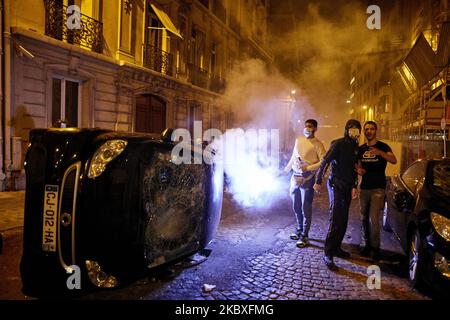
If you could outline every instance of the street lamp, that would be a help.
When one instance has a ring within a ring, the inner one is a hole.
[[[283,99],[280,101],[287,104],[286,108],[284,108],[283,121],[282,125],[283,127],[283,152],[287,151],[287,144],[289,136],[289,126],[290,120],[288,120],[288,118],[291,113],[291,112],[295,106],[296,100],[295,96],[296,92],[296,90],[291,90],[291,94],[285,99]]]

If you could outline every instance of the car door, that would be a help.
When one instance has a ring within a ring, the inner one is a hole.
[[[417,186],[425,175],[426,169],[426,161],[417,161],[401,174],[393,177],[387,192],[389,207],[388,222],[392,229],[399,239],[403,248],[406,248],[407,244],[407,227],[411,213],[413,213],[417,195],[416,192]]]

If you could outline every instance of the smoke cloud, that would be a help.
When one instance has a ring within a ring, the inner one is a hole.
[[[271,20],[272,40],[277,65],[279,65],[281,72],[297,83],[313,108],[314,117],[319,121],[319,128],[318,137],[327,142],[342,135],[345,122],[351,117],[346,101],[350,95],[349,84],[351,78],[350,69],[350,63],[365,53],[377,50],[380,31],[367,29],[366,23],[368,16],[366,12],[368,6],[366,1],[312,1],[308,2],[288,0],[276,5],[276,9]],[[320,125],[326,126],[322,131]]]
[[[258,59],[250,59],[236,64],[229,74],[227,81],[228,85],[223,97],[224,103],[230,106],[235,116],[235,128],[226,132],[223,138],[225,155],[225,171],[227,176],[228,190],[233,196],[234,200],[243,206],[260,207],[268,207],[287,196],[288,188],[286,181],[279,177],[280,158],[280,143],[284,142],[286,125],[291,118],[294,105],[294,100],[291,91],[295,89],[299,91],[295,84],[282,75],[275,67],[268,66]],[[306,115],[311,108],[305,98],[295,101]]]
[[[230,72],[227,78],[227,89],[223,97],[225,104],[230,105],[235,117],[235,125],[245,130],[272,129],[279,129],[280,146],[285,156],[289,156],[295,140],[286,140],[287,127],[292,138],[300,134],[305,120],[314,117],[319,123],[318,138],[324,141],[326,148],[332,140],[342,136],[345,122],[351,117],[346,102],[349,96],[350,66],[351,62],[362,54],[376,50],[379,36],[377,31],[369,30],[366,26],[367,16],[367,4],[360,1],[351,2],[340,0],[332,3],[328,1],[316,1],[308,3],[296,1],[285,1],[276,4],[277,9],[271,17],[271,27],[275,36],[271,40],[271,48],[275,56],[275,67],[267,65],[256,59],[243,61],[237,64]],[[289,187],[286,179],[278,177],[279,167],[273,163],[273,158],[260,157],[260,153],[265,154],[265,150],[251,148],[259,141],[247,138],[243,141],[245,150],[232,157],[240,159],[236,165],[225,164],[230,190],[235,200],[245,206],[268,206],[287,196]],[[236,138],[236,131],[225,133],[225,140],[231,137]]]

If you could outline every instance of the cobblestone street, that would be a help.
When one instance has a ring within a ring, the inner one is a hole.
[[[367,267],[374,264],[370,259],[360,257],[358,253],[358,245],[360,241],[360,225],[357,203],[353,200],[349,224],[343,247],[352,253],[352,258],[347,261],[336,257],[336,264],[341,268],[336,272],[329,271],[322,262],[323,246],[328,224],[327,193],[317,196],[314,202],[313,224],[310,234],[311,245],[301,250],[288,238],[294,227],[294,217],[290,207],[290,198],[285,198],[270,209],[239,208],[228,196],[224,198],[222,218],[217,235],[209,247],[211,251],[208,259],[202,263],[187,268],[185,263],[180,263],[165,272],[153,273],[121,289],[92,292],[81,299],[204,300],[261,300],[346,299],[429,299],[426,296],[410,288],[407,278],[401,273],[401,249],[391,234],[383,231],[382,238],[383,259],[378,264],[381,269],[381,289],[367,289]],[[23,209],[23,192],[5,194],[2,204],[1,219],[4,242],[3,253],[0,257],[0,276],[4,280],[0,288],[0,299],[26,299],[20,292],[19,264],[21,252],[21,213]],[[205,292],[204,284],[216,286],[211,291]],[[7,201],[9,210],[2,210]]]
[[[239,300],[261,300],[346,299],[428,299],[427,297],[411,289],[407,280],[400,270],[401,250],[391,234],[383,232],[382,238],[383,258],[378,264],[381,269],[381,290],[367,288],[367,267],[375,263],[366,258],[362,258],[358,255],[359,231],[360,226],[357,203],[353,201],[349,226],[344,242],[344,248],[352,253],[352,258],[348,260],[336,258],[336,264],[341,268],[336,272],[329,271],[322,261],[324,241],[328,224],[327,193],[316,198],[311,234],[311,245],[303,249],[297,248],[289,236],[294,226],[294,217],[290,208],[290,199],[286,198],[273,208],[262,210],[248,208],[238,210],[229,198],[225,199],[221,224],[216,238],[210,246],[212,250],[210,257],[204,262],[194,267],[183,269],[180,263],[172,269],[173,274],[168,275],[164,278],[151,276],[136,282],[128,288],[109,292],[105,291],[88,295],[86,299],[138,299],[153,300],[157,299],[172,300],[222,300],[226,299]],[[211,291],[206,293],[203,287],[206,284],[217,286]]]

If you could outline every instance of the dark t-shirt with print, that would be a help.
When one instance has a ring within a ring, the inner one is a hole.
[[[385,170],[387,165],[387,161],[381,156],[376,156],[372,155],[369,151],[370,147],[366,144],[359,147],[358,157],[361,162],[363,168],[367,171],[362,177],[361,189],[376,189],[380,188],[384,189],[386,186],[386,181]],[[380,141],[376,141],[378,142],[372,146],[382,151],[387,152],[392,152],[391,148],[387,144]]]

